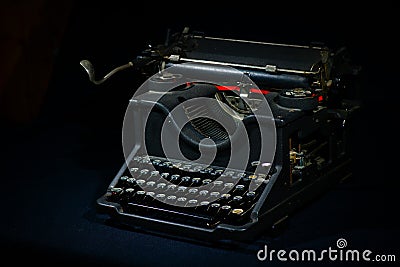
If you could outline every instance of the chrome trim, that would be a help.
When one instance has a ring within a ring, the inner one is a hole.
[[[224,62],[205,60],[196,59],[182,58],[182,57],[178,60],[186,62],[199,63],[215,65],[220,65],[224,66],[237,67],[253,69],[268,71],[269,70],[271,65],[261,66],[242,64],[232,63],[228,62]],[[274,72],[282,72],[289,73],[302,74],[309,75],[318,74],[320,70],[319,68],[318,71],[307,71],[290,69],[278,68],[274,68]]]
[[[283,46],[290,47],[303,48],[321,50],[325,50],[325,48],[323,47],[313,46],[299,45],[289,44],[273,43],[267,42],[255,41],[236,39],[224,38],[205,36],[201,36],[195,35],[194,38],[203,39],[215,40],[226,41],[238,42],[245,43],[260,44],[264,45]]]

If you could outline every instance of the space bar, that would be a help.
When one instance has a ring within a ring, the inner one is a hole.
[[[135,203],[128,203],[128,205],[132,210],[137,211],[147,211],[145,214],[148,215],[148,211],[155,211],[156,213],[161,214],[166,214],[183,218],[193,219],[206,221],[211,222],[214,218],[213,216],[209,216],[202,214],[197,214],[188,212],[184,212],[173,210],[166,209],[157,207],[144,205]]]

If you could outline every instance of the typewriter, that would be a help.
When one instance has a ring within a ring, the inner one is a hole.
[[[333,50],[323,44],[295,45],[212,37],[185,28],[182,32],[169,35],[165,43],[146,49],[132,61],[113,70],[101,80],[96,80],[92,64],[87,60],[80,61],[93,83],[100,84],[120,70],[133,68],[145,81],[129,100],[123,124],[123,150],[126,160],[97,201],[98,211],[121,224],[146,231],[199,240],[225,241],[230,240],[251,240],[271,229],[276,228],[301,206],[314,199],[328,188],[351,175],[351,158],[348,140],[353,117],[360,105],[356,98],[357,78],[360,68],[353,65],[345,47]]]

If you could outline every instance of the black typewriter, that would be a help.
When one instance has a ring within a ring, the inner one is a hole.
[[[348,140],[353,117],[359,106],[356,98],[358,67],[353,65],[345,48],[333,50],[322,44],[294,45],[212,37],[187,29],[169,36],[164,44],[146,49],[131,62],[113,70],[101,80],[95,80],[93,67],[88,60],[80,61],[93,83],[100,84],[121,69],[132,68],[146,80],[129,101],[123,124],[123,146],[126,161],[97,201],[98,210],[122,224],[147,231],[204,240],[248,240],[256,238],[261,233],[275,228],[303,204],[311,200],[339,181],[351,176],[351,158]]]

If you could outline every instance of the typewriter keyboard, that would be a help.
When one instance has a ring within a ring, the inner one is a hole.
[[[107,191],[105,198],[107,202],[116,203],[123,214],[132,214],[152,219],[206,228],[212,228],[219,224],[242,225],[250,221],[250,214],[266,185],[269,181],[269,174],[256,174],[250,171],[225,170],[224,168],[208,166],[150,156],[136,156],[130,162],[125,171]],[[251,166],[256,166],[259,162],[253,162]]]

